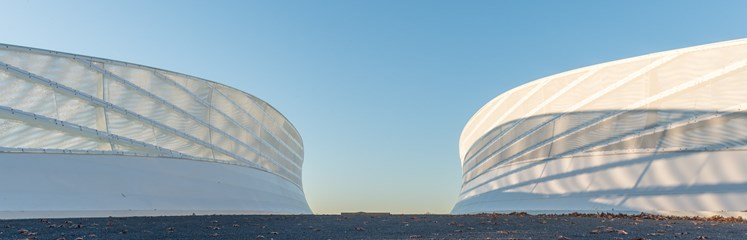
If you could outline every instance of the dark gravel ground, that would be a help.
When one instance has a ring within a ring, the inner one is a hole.
[[[747,222],[741,219],[725,218],[675,218],[646,215],[628,216],[601,214],[531,215],[521,213],[506,214],[456,215],[255,215],[154,217],[45,219],[0,220],[0,239],[230,239],[747,239]]]

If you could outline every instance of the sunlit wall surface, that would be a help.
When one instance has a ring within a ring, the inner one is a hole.
[[[747,93],[747,40],[743,39],[663,52],[581,68],[533,81],[501,94],[481,108],[467,123],[461,135],[459,148],[463,171],[463,184],[459,200],[452,213],[467,213],[524,210],[529,211],[563,210],[618,211],[647,211],[677,214],[729,214],[747,210]]]
[[[0,182],[18,182],[22,187],[8,191],[15,186],[0,187],[0,211],[157,210],[190,211],[233,210],[250,212],[310,213],[302,189],[303,142],[297,131],[287,119],[267,103],[251,95],[221,84],[169,71],[117,61],[30,48],[0,44]],[[60,198],[30,203],[22,202],[44,194],[45,189],[53,193],[61,189],[74,191],[68,194],[83,194],[75,204],[57,204]],[[111,192],[114,198],[142,198],[140,203],[130,205],[109,199],[108,195],[95,192]],[[47,170],[53,171],[41,175],[42,179],[29,180],[26,176]],[[77,177],[76,187],[66,187],[58,184]],[[174,193],[173,198],[163,193],[184,187],[188,193]],[[164,185],[163,181],[191,185],[196,187]],[[196,183],[194,179],[201,179],[218,185]],[[85,179],[78,175],[93,176],[103,174],[100,178]],[[145,175],[153,181],[137,183]],[[58,171],[40,166],[54,164]],[[25,189],[36,184],[43,189]],[[224,189],[233,193],[222,193],[214,189]],[[96,209],[88,209],[85,204],[96,205]],[[106,200],[118,203],[109,205],[103,204]],[[153,204],[163,200],[164,204]]]

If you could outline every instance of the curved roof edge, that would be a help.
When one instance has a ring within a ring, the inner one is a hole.
[[[626,58],[586,66],[543,77],[520,85],[504,92],[489,101],[485,104],[474,114],[470,118],[460,134],[459,145],[459,155],[461,164],[464,164],[465,159],[467,152],[472,145],[485,134],[490,131],[478,132],[476,128],[486,120],[486,116],[480,116],[496,104],[501,98],[524,88],[529,87],[544,81],[548,81],[569,75],[603,67],[650,58],[654,58],[673,54],[726,46],[743,44],[747,44],[747,38],[741,38],[732,40],[710,43],[687,47],[667,50]]]

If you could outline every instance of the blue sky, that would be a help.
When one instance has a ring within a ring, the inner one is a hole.
[[[747,1],[379,1],[63,1],[3,0],[2,5],[0,42],[121,60],[180,72],[230,85],[266,100],[291,120],[300,132],[305,142],[304,191],[315,213],[338,213],[342,211],[384,211],[396,213],[448,213],[458,198],[461,172],[457,147],[459,135],[465,123],[481,106],[504,91],[538,78],[593,64],[676,48],[747,37]]]

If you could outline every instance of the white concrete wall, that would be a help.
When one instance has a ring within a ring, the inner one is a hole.
[[[290,181],[271,173],[253,168],[219,163],[171,158],[80,154],[29,154],[5,153],[0,156],[0,218],[54,217],[135,216],[207,214],[284,213],[311,214],[301,189]]]

